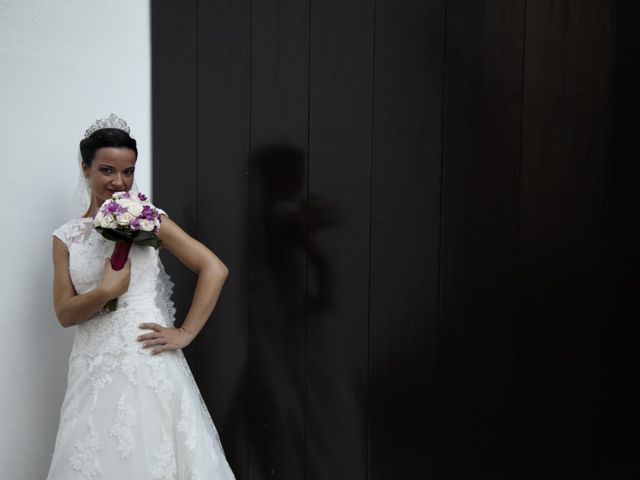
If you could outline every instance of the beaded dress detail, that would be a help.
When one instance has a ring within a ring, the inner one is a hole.
[[[130,250],[131,276],[128,290],[119,298],[117,311],[98,314],[77,326],[68,367],[67,388],[60,412],[60,422],[47,480],[156,480],[230,480],[235,478],[227,461],[216,429],[181,349],[151,354],[153,347],[143,348],[143,343],[137,340],[138,335],[152,331],[137,327],[142,322],[152,322],[165,326],[173,326],[175,310],[170,299],[173,284],[165,272],[157,250],[152,247],[133,245]],[[93,227],[92,218],[73,218],[52,233],[64,242],[69,252],[69,269],[72,282],[79,295],[97,287],[102,277],[105,259],[112,254],[114,242],[105,239]]]

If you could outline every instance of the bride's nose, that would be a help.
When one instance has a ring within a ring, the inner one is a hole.
[[[114,187],[122,187],[124,184],[121,175],[116,173],[112,180],[112,183]]]

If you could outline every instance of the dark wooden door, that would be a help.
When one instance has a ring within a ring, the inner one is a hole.
[[[152,1],[154,200],[188,231],[212,249],[229,267],[230,275],[210,322],[186,352],[218,429],[230,463],[239,479],[557,479],[634,478],[639,473],[635,381],[638,352],[636,227],[638,164],[634,140],[638,138],[638,6],[631,1],[581,0],[380,0],[168,1]],[[164,259],[175,280],[179,316],[189,305],[195,278],[172,258]]]

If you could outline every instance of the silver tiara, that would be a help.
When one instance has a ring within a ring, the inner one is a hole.
[[[128,134],[130,133],[130,129],[126,122],[122,119],[111,113],[108,118],[98,119],[86,130],[85,135],[85,139],[91,135],[96,131],[101,129],[105,129],[109,128],[122,130]]]

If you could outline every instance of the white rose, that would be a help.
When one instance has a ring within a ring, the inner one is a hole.
[[[94,219],[93,223],[95,227],[101,226],[101,223],[104,217],[103,213],[99,210],[94,218]]]
[[[140,225],[140,229],[144,231],[152,231],[154,228],[154,222],[149,220],[143,219],[139,221]]]
[[[116,224],[114,215],[113,214],[109,214],[109,215],[104,216],[101,221],[100,226],[103,228],[115,228],[117,224]]]
[[[132,202],[130,199],[122,198],[120,199],[118,199],[117,202],[120,206],[128,210],[132,204]]]
[[[143,210],[143,206],[138,202],[131,202],[131,204],[128,208],[129,212],[132,214],[137,217],[141,214]]]
[[[135,217],[135,216],[128,212],[124,212],[126,213],[119,214],[116,219],[116,222],[120,225],[129,225],[131,222]]]

